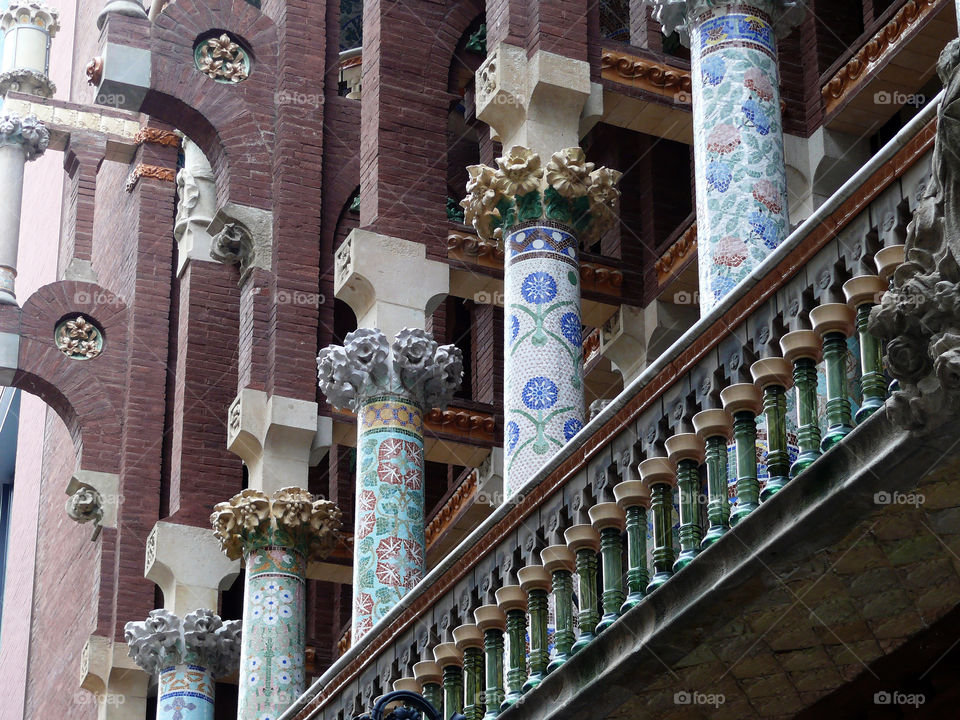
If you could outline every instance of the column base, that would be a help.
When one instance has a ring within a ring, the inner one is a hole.
[[[759,503],[751,502],[749,503],[741,503],[732,511],[730,518],[730,526],[734,527],[748,515],[759,507]]]
[[[539,672],[531,674],[521,689],[521,694],[525,694],[531,690],[539,686],[545,678],[548,671],[541,673]]]
[[[791,465],[790,472],[790,478],[795,478],[804,470],[808,467],[817,459],[821,456],[821,452],[812,450],[801,453],[796,461]]]
[[[518,701],[522,696],[522,691],[517,691],[515,692],[508,692],[503,702],[500,707],[500,713],[506,710]]]
[[[707,534],[701,542],[700,547],[701,551],[702,551],[709,547],[722,537],[729,531],[729,527],[725,526],[711,526],[708,530]]]
[[[775,495],[788,482],[790,478],[785,476],[777,476],[769,478],[766,485],[760,494],[760,501],[765,502]]]
[[[821,452],[824,453],[831,449],[853,430],[852,426],[845,424],[829,427],[826,434],[823,438],[820,445]]]
[[[575,654],[585,647],[596,638],[596,631],[583,631],[571,649],[571,655]]]
[[[674,574],[670,571],[662,571],[656,573],[647,586],[646,591],[646,595],[650,594],[671,578]]]
[[[620,612],[608,613],[604,614],[596,628],[595,633],[597,636],[610,627],[620,616]]]
[[[873,414],[884,406],[884,398],[865,398],[863,403],[855,415],[855,421],[858,426]]]
[[[569,660],[573,653],[560,653],[548,664],[546,674],[548,675],[561,667]]]
[[[487,709],[483,717],[483,720],[493,720],[499,716],[500,712],[499,708],[494,709]]]
[[[645,596],[643,591],[630,592],[620,609],[620,615],[624,614],[629,610],[641,603]]]
[[[681,551],[673,565],[673,573],[675,574],[688,565],[699,553],[699,549],[695,547],[693,548]]]

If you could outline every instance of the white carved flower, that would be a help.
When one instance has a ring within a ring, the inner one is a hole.
[[[312,510],[313,496],[308,491],[298,487],[288,487],[277,491],[273,497],[273,513],[278,525],[290,528],[298,528],[309,524]]]
[[[493,232],[490,228],[492,221],[499,218],[500,214],[497,205],[503,197],[502,191],[497,187],[494,170],[487,165],[473,165],[467,167],[469,177],[466,187],[468,195],[460,202],[460,206],[464,208],[464,223],[473,226],[482,239],[493,239],[499,230]]]
[[[514,146],[506,155],[496,160],[499,167],[495,176],[496,185],[503,194],[510,196],[523,195],[538,189],[540,185],[540,180],[543,176],[540,156],[529,149],[521,146]]]
[[[433,363],[437,348],[437,344],[427,332],[421,329],[415,329],[405,328],[398,333],[393,345],[393,363],[396,374],[404,388],[420,395]]]
[[[461,350],[454,345],[444,345],[437,348],[431,373],[424,386],[424,402],[427,407],[443,408],[449,403],[460,384],[463,376],[463,358]]]
[[[317,360],[319,387],[330,403],[336,407],[355,409],[355,405],[358,395],[366,380],[366,375],[356,364],[352,362],[345,348],[341,346],[329,346],[320,350]]]
[[[579,146],[562,150],[554,154],[547,166],[546,175],[547,183],[561,195],[569,199],[583,196],[587,194],[590,181],[590,174],[595,165],[586,161],[583,151]]]
[[[361,370],[367,373],[372,381],[379,383],[388,376],[388,368],[387,359],[389,352],[389,347],[386,337],[380,330],[373,328],[360,328],[345,336],[344,348],[347,354]]]
[[[617,222],[617,204],[621,193],[616,186],[622,176],[621,172],[605,167],[601,167],[590,173],[589,180],[588,195],[590,202],[591,223],[583,239],[585,245],[592,244],[593,239],[600,236]]]

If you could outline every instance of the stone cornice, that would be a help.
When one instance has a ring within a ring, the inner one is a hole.
[[[601,78],[641,89],[671,99],[675,102],[686,105],[691,105],[692,80],[691,71],[673,67],[664,63],[639,57],[615,50],[603,49],[601,57]]]
[[[897,46],[907,30],[932,13],[938,4],[938,0],[909,0],[889,22],[874,34],[854,55],[820,90],[828,114],[840,105],[865,81],[869,71],[889,58],[896,50]]]

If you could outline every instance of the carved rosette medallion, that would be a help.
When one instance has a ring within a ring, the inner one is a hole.
[[[356,642],[423,577],[425,570],[424,470],[423,417],[426,410],[446,407],[462,378],[462,353],[453,345],[438,346],[429,333],[418,329],[403,329],[391,345],[380,330],[363,328],[347,335],[344,345],[324,348],[318,358],[319,385],[332,405],[351,409],[358,414],[357,466],[352,636]]]
[[[217,37],[212,37],[198,42],[195,48],[194,56],[196,67],[207,76],[220,83],[235,84],[248,78],[251,67],[250,58],[247,52],[226,32]]]
[[[93,359],[102,353],[104,345],[104,339],[100,330],[90,321],[81,314],[61,321],[55,328],[54,337],[57,348],[70,359],[85,360]]]
[[[581,429],[585,419],[579,251],[580,244],[591,245],[618,221],[619,182],[621,172],[589,163],[580,147],[568,148],[554,154],[544,168],[539,156],[526,148],[515,147],[497,161],[498,169],[475,165],[469,168],[468,196],[462,202],[467,223],[472,224],[482,238],[504,242],[505,334],[504,450],[506,498],[513,496],[546,461]]]
[[[292,703],[304,689],[305,607],[306,566],[308,561],[325,559],[340,540],[341,511],[330,501],[318,499],[301,487],[279,489],[271,497],[258,490],[247,489],[215,507],[211,519],[215,536],[230,559],[245,559],[244,628],[240,665],[239,717],[275,717]]]

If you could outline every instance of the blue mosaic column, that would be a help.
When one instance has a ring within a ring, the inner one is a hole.
[[[499,169],[471,165],[466,199],[461,203],[465,210],[465,222],[471,223],[482,238],[502,240],[504,248],[504,400],[505,501],[511,497],[564,445],[583,427],[585,415],[583,376],[579,242],[593,242],[616,221],[619,172],[589,164],[579,146],[555,153],[543,169],[539,155],[517,145],[497,161]]]
[[[144,622],[128,622],[125,627],[125,638],[129,646],[129,654],[142,669],[150,674],[158,675],[157,720],[214,720],[215,678],[229,675],[236,671],[240,657],[240,621],[224,621],[210,610],[201,609],[188,614],[182,619],[166,610],[158,609],[151,612]]]
[[[425,574],[424,469],[423,416],[426,409],[445,407],[462,379],[462,354],[452,345],[439,346],[424,330],[401,330],[391,347],[380,330],[361,328],[346,336],[344,346],[325,347],[318,358],[318,375],[321,389],[333,405],[356,411],[358,418],[356,502],[355,506],[352,641],[360,640]]]
[[[317,499],[301,487],[279,489],[270,497],[256,489],[248,489],[215,507],[211,519],[215,533],[225,553],[232,559],[243,558],[245,567],[243,622],[238,695],[238,717],[242,720],[274,720],[305,690],[304,656],[305,650],[305,590],[307,562],[326,558],[339,540],[340,510],[329,501]]]
[[[749,274],[788,234],[787,186],[783,143],[776,41],[776,31],[784,32],[803,17],[804,5],[780,0],[690,0],[684,4],[667,0],[654,0],[655,12],[668,36],[676,30],[691,49],[700,297],[701,314],[706,315],[724,295]]]

